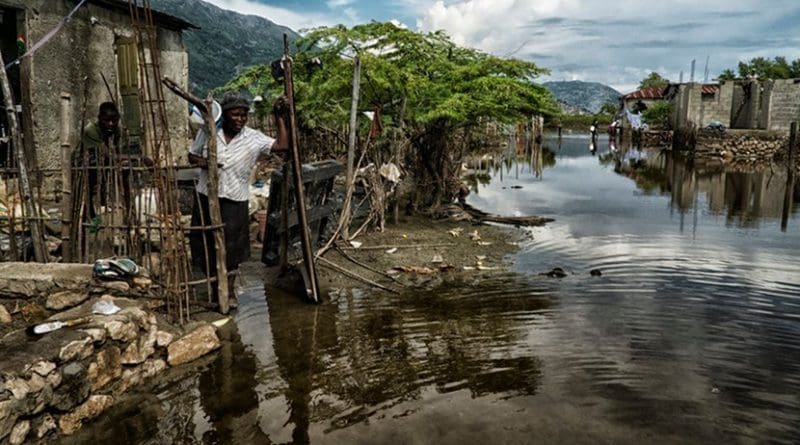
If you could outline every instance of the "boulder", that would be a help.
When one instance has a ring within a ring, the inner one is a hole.
[[[10,323],[12,322],[12,318],[10,314],[3,304],[0,304],[0,324],[5,324]]]
[[[149,331],[145,334],[141,336],[135,341],[130,343],[122,355],[122,363],[128,365],[142,363],[155,352],[155,348],[157,328],[157,325],[151,325]]]
[[[69,435],[73,434],[82,427],[84,421],[93,419],[101,414],[113,404],[113,397],[106,395],[93,395],[85,402],[73,411],[63,416],[59,420],[59,427],[64,435]]]
[[[56,367],[55,363],[48,361],[39,361],[30,367],[30,370],[36,373],[42,377],[47,377]]]
[[[189,362],[194,360],[220,347],[220,342],[214,327],[208,324],[204,324],[169,345],[168,350],[168,362],[171,366],[175,366]]]
[[[15,425],[12,430],[9,436],[9,445],[20,445],[24,443],[27,436],[30,430],[30,421],[24,420]]]
[[[103,317],[107,319],[99,320],[108,333],[109,337],[114,340],[127,342],[137,338],[138,330],[137,326],[126,317],[115,317]]]
[[[121,355],[120,350],[117,346],[112,346],[98,353],[94,361],[88,366],[87,377],[91,391],[95,391],[104,387],[114,380],[120,377],[122,373],[121,364]]]
[[[49,414],[45,414],[40,420],[40,422],[35,429],[37,439],[41,439],[45,436],[51,431],[56,429],[57,425],[54,418]]]
[[[86,292],[66,290],[52,294],[48,296],[45,305],[47,309],[59,311],[79,305],[89,298],[89,294]]]

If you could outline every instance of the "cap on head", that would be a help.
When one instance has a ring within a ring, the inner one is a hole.
[[[248,102],[239,92],[233,91],[229,91],[224,93],[220,101],[220,105],[223,112],[231,109],[238,108],[245,108],[249,110],[250,107]]]

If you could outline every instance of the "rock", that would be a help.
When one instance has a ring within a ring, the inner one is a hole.
[[[173,341],[175,336],[170,332],[158,330],[156,333],[156,342],[157,346],[162,347],[166,347],[170,345]]]
[[[51,373],[46,377],[46,381],[48,385],[52,388],[56,388],[61,384],[62,380],[62,376],[61,372],[57,371]]]
[[[150,329],[147,334],[143,335],[137,340],[133,342],[127,347],[122,356],[122,363],[127,365],[132,364],[138,364],[142,363],[155,352],[156,335],[157,331],[157,326],[151,325]]]
[[[30,303],[22,307],[20,311],[22,315],[26,322],[31,323],[37,323],[47,318],[48,314],[47,310],[40,305],[36,303]]]
[[[133,369],[126,369],[123,373],[120,386],[117,388],[117,392],[120,393],[124,392],[131,387],[138,385],[150,379],[167,368],[167,363],[160,359],[151,359],[142,364],[141,366]]]
[[[39,440],[43,438],[50,432],[57,428],[55,420],[50,414],[46,414],[42,417],[41,422],[35,430],[36,432],[36,436]]]
[[[93,351],[93,341],[91,337],[86,337],[82,339],[73,341],[62,347],[59,353],[59,358],[63,364],[63,362],[68,362],[74,359],[82,359],[88,357]]]
[[[9,444],[14,445],[20,445],[25,442],[25,440],[30,430],[30,421],[24,420],[14,426],[9,437]]]
[[[36,373],[33,373],[28,381],[28,385],[30,389],[30,394],[34,394],[39,392],[46,386],[46,382],[45,378]]]
[[[599,269],[593,269],[591,270],[590,271],[590,275],[593,276],[602,276],[602,271]]]
[[[210,325],[206,324],[197,328],[193,331],[170,344],[168,348],[168,362],[172,367],[192,361],[220,347],[220,342],[216,334],[215,328]]]
[[[86,376],[86,366],[79,362],[73,362],[62,368],[61,367],[62,380],[61,384],[54,393],[51,405],[60,411],[67,411],[86,400],[89,394],[90,386]]]
[[[119,315],[126,317],[137,324],[139,328],[145,331],[148,331],[152,325],[156,324],[156,319],[154,315],[149,313],[138,307],[135,306],[126,308],[119,312]]]
[[[120,350],[117,346],[112,346],[98,353],[94,361],[89,365],[86,378],[89,382],[91,391],[95,391],[104,387],[114,380],[120,377],[122,373],[121,364],[121,357]]]
[[[79,330],[82,332],[90,336],[94,343],[102,343],[106,338],[106,330],[99,328],[90,328],[86,329]]]
[[[84,421],[92,419],[100,415],[113,404],[113,397],[106,395],[93,395],[85,402],[73,411],[63,416],[59,420],[59,426],[63,434],[68,435],[74,434],[77,430],[81,428]]]
[[[0,324],[4,324],[11,323],[12,321],[12,317],[3,304],[0,304]]]
[[[48,361],[39,361],[29,368],[34,372],[43,377],[47,377],[56,367],[55,363]]]
[[[130,285],[125,281],[103,281],[101,285],[105,289],[117,291],[121,293],[125,293],[130,291]]]
[[[5,390],[11,392],[14,398],[18,400],[21,400],[27,396],[31,391],[31,389],[27,381],[21,378],[13,378],[7,380],[4,385]]]
[[[89,298],[89,294],[86,292],[72,291],[68,290],[55,293],[48,296],[45,306],[47,309],[56,310],[58,311],[76,306],[84,302]]]
[[[152,281],[150,278],[138,276],[133,278],[133,285],[135,288],[146,289],[150,288],[152,285]]]
[[[107,331],[109,336],[114,340],[127,342],[136,338],[138,331],[137,326],[126,318],[120,317],[101,322],[104,327]]]

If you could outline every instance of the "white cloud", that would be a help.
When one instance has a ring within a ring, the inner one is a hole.
[[[353,4],[354,0],[326,0],[326,4],[329,8],[333,9]]]
[[[686,0],[664,0],[657,2],[643,2],[639,0],[622,0],[612,3],[596,0],[459,0],[453,1],[395,0],[400,4],[416,11],[418,29],[423,31],[444,30],[459,44],[477,48],[498,55],[530,59],[553,70],[552,78],[573,78],[607,83],[619,89],[629,89],[652,70],[677,81],[682,69],[685,81],[689,79],[691,59],[697,59],[696,79],[702,79],[706,54],[711,56],[709,70],[711,79],[725,68],[733,68],[739,60],[758,55],[773,57],[781,54],[791,59],[800,57],[800,50],[791,30],[773,26],[773,22],[789,14],[800,15],[800,4],[791,0],[777,0],[767,10],[759,0],[741,0],[734,3],[727,0],[708,0],[701,2]],[[769,43],[761,38],[774,37]]]

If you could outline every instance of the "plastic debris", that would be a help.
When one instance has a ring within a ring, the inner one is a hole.
[[[351,240],[349,243],[353,248],[360,248],[363,244],[362,242],[358,241]]]
[[[448,233],[449,234],[453,237],[459,237],[463,231],[463,228],[454,228],[456,229],[449,230]]]
[[[107,315],[111,315],[115,314],[122,309],[112,301],[108,300],[100,300],[93,304],[92,309],[93,314]]]
[[[435,254],[432,259],[431,262],[432,263],[442,263],[443,261],[443,257],[439,254]]]
[[[386,250],[387,255],[388,254],[392,254],[398,251],[397,247],[393,247],[393,248]]]
[[[478,230],[476,230],[468,234],[471,240],[476,241],[480,240],[481,238],[478,232]]]

